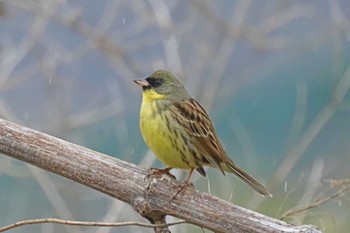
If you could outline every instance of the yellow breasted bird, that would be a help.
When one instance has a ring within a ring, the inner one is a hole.
[[[134,80],[134,82],[141,86],[143,90],[143,98],[140,113],[140,126],[142,135],[146,144],[153,152],[159,160],[168,167],[159,171],[162,173],[168,173],[173,168],[189,170],[189,174],[185,180],[185,185],[189,186],[189,180],[194,170],[197,170],[201,175],[206,176],[203,166],[210,166],[218,169],[224,174],[225,171],[233,174],[237,176],[259,193],[265,196],[272,196],[270,192],[260,184],[251,176],[236,165],[228,156],[219,140],[214,127],[208,115],[202,106],[194,99],[190,97],[182,83],[178,80],[169,72],[162,70],[158,70],[145,79],[141,80]]]

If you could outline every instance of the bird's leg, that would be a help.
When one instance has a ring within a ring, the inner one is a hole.
[[[172,186],[178,188],[177,192],[175,194],[170,200],[169,202],[170,202],[176,198],[180,193],[181,195],[182,196],[185,191],[188,187],[195,187],[192,185],[194,184],[189,181],[192,174],[194,170],[195,169],[191,169],[189,172],[188,176],[186,178],[183,183]]]
[[[148,169],[148,173],[145,178],[146,179],[152,176],[161,176],[165,174],[169,176],[174,179],[176,179],[176,177],[170,173],[170,170],[174,168],[172,167],[167,167],[163,169],[153,168]]]

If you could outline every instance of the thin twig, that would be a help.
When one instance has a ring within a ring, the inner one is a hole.
[[[75,221],[59,219],[55,218],[46,218],[44,219],[37,219],[25,220],[14,223],[0,228],[0,232],[2,232],[15,228],[27,225],[39,224],[50,223],[55,224],[59,224],[75,226],[81,226],[102,227],[115,227],[136,226],[148,228],[160,228],[167,227],[175,225],[187,223],[187,222],[183,220],[165,224],[153,224],[138,222],[125,222],[115,223],[95,222]]]
[[[323,198],[318,197],[314,202],[309,204],[305,206],[300,206],[289,210],[283,214],[280,218],[282,220],[283,220],[288,217],[295,215],[319,206],[326,203],[327,202],[336,198],[350,189],[350,185],[349,185],[345,187],[344,187],[335,193],[327,197]]]

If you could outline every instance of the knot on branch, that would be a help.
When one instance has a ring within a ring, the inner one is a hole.
[[[135,198],[133,205],[135,210],[142,216],[146,218],[150,223],[159,225],[160,224],[166,224],[166,214],[163,213],[159,211],[154,210],[150,208],[149,200],[148,199],[141,196],[139,197]],[[155,230],[156,233],[170,233],[168,227],[156,227]],[[148,193],[147,189],[145,189],[145,193]]]

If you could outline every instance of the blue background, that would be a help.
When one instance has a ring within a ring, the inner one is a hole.
[[[88,0],[68,1],[18,1],[0,1],[0,117],[101,152],[146,167],[162,167],[143,143],[138,124],[141,91],[131,80],[145,77],[158,69],[169,69],[184,83],[188,90],[209,112],[224,145],[233,160],[268,187],[274,195],[272,199],[262,198],[235,178],[208,168],[208,178],[193,175],[196,188],[237,204],[278,218],[290,209],[300,206],[307,206],[319,197],[325,198],[349,184],[350,142],[350,98],[347,83],[350,78],[350,4],[346,0],[332,1],[273,1],[174,1],[92,1]],[[0,159],[0,227],[24,219],[56,217],[73,220],[116,222],[144,220],[125,204],[78,184],[2,155]],[[349,192],[322,205],[285,219],[294,224],[315,224],[325,232],[346,232],[349,228],[350,209]],[[147,229],[129,227],[115,229],[66,227],[47,224],[22,227],[10,232],[153,232]],[[173,232],[202,232],[198,227],[179,226],[171,228]],[[339,180],[342,185],[335,187],[331,180]],[[182,171],[175,171],[176,176],[181,179]]]

